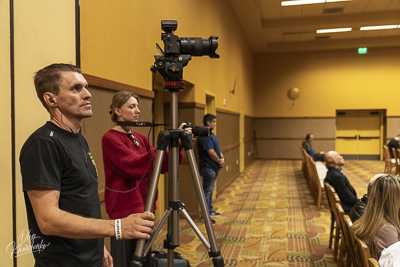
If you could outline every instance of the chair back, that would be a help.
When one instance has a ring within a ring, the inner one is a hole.
[[[354,250],[351,248],[354,248],[354,245],[351,239],[349,228],[353,225],[352,224],[350,217],[346,215],[340,203],[336,203],[335,205],[337,214],[338,214],[339,224],[341,228],[342,236],[342,242],[344,242],[347,248],[347,257],[349,257],[348,261],[350,262],[354,262],[355,255],[354,254]],[[345,221],[348,220],[347,222]]]
[[[339,248],[339,243],[341,230],[340,229],[340,223],[339,219],[337,215],[335,204],[337,203],[341,204],[340,200],[333,187],[328,183],[324,183],[324,186],[326,194],[328,200],[329,208],[331,212],[331,222],[330,239],[330,243],[329,247],[331,247],[332,243],[333,233],[333,229],[335,229],[334,240],[334,246],[333,257],[336,261],[338,256]]]
[[[356,256],[359,260],[359,262],[358,266],[361,267],[369,267],[369,258],[371,258],[370,252],[368,247],[364,241],[356,237],[354,237],[356,241],[356,247],[355,252]]]
[[[305,171],[307,170],[305,170],[306,166],[305,167],[306,163],[306,158],[304,154],[305,152],[304,148],[300,145],[299,146],[302,158],[302,170],[305,175]]]
[[[396,166],[395,163],[395,161],[392,162],[392,159],[390,154],[389,149],[387,145],[384,145],[383,148],[383,153],[385,161],[384,173],[392,174],[391,173],[392,168]]]
[[[375,260],[377,259],[371,258],[368,259],[369,265],[369,267],[379,267],[379,263]]]
[[[347,232],[348,233],[348,237],[349,245],[354,248],[356,247],[356,243],[355,236],[353,228],[353,224],[349,216],[348,215],[344,215],[343,218],[343,224],[344,228]]]
[[[383,146],[384,157],[385,161],[390,161],[391,158],[388,146],[386,145]]]
[[[395,174],[396,175],[398,174],[399,164],[399,160],[397,152],[395,148],[393,147],[392,149],[392,153],[394,158]]]
[[[335,203],[337,203],[337,202],[341,204],[341,203],[340,199],[336,193],[334,188],[329,183],[325,182],[324,181],[324,186],[326,193],[326,194],[328,201],[329,207],[332,213],[336,213],[336,210]]]

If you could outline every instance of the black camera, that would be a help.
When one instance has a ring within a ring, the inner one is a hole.
[[[172,33],[177,29],[177,21],[173,20],[162,20],[161,23],[162,24],[161,28],[165,33],[161,33],[161,38],[164,43],[165,54],[168,55],[170,54],[175,55],[186,54],[194,56],[202,56],[207,55],[211,58],[219,58],[219,55],[214,52],[218,48],[218,44],[217,40],[220,36],[211,36],[207,39],[198,37],[186,37],[180,38]]]
[[[165,32],[161,34],[161,38],[164,43],[164,52],[157,43],[158,50],[162,55],[155,56],[156,61],[151,70],[154,72],[158,71],[163,76],[165,81],[182,81],[183,68],[186,66],[193,56],[200,56],[207,55],[211,58],[219,58],[219,54],[214,53],[218,46],[217,40],[220,36],[211,36],[207,39],[198,37],[187,37],[181,38],[173,33],[177,28],[177,21],[173,20],[161,20],[161,28]]]
[[[211,134],[211,129],[210,127],[202,126],[193,126],[190,122],[186,121],[184,121],[182,122],[187,124],[182,128],[184,129],[188,128],[192,128],[192,132],[194,135],[195,136],[205,136],[209,137]]]

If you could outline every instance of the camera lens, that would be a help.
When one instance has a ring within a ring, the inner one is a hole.
[[[211,134],[211,129],[210,127],[200,126],[192,126],[192,131],[195,136],[205,136],[209,137]]]
[[[207,55],[211,58],[219,58],[219,55],[214,52],[218,48],[218,44],[217,40],[220,36],[211,36],[207,39],[198,37],[188,37],[180,38],[180,42],[181,46],[180,50],[181,54],[189,54],[193,56],[200,56]]]

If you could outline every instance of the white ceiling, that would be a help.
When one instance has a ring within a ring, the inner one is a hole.
[[[379,46],[400,46],[400,28],[389,30],[359,31],[360,26],[392,25],[393,24],[400,25],[400,0],[354,0],[347,2],[342,2],[281,7],[281,0],[229,0],[233,10],[255,53],[270,53],[296,51],[309,51],[335,49],[356,48],[362,46],[372,47]],[[316,34],[317,29],[341,28],[344,27],[352,27],[352,32],[322,34]]]

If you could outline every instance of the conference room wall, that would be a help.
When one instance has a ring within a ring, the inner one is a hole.
[[[313,144],[314,149],[326,151],[335,149],[336,110],[386,110],[386,138],[392,138],[400,132],[399,123],[400,107],[396,96],[400,89],[400,63],[400,47],[389,47],[387,48],[370,48],[367,55],[358,55],[356,50],[317,51],[311,52],[260,55],[255,57],[255,93],[254,103],[257,116],[254,116],[258,158],[285,158],[301,159],[298,147],[304,139],[306,133],[310,132],[314,133],[316,139]],[[293,101],[287,97],[288,90],[295,87],[300,91],[298,99]]]

